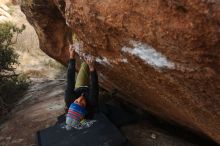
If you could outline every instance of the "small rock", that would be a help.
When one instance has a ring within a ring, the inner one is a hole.
[[[20,143],[24,140],[22,139],[15,139],[17,140],[13,140],[12,143]]]
[[[11,137],[6,137],[6,140],[11,140]]]
[[[149,136],[153,139],[156,139],[157,137],[157,135],[153,133]]]

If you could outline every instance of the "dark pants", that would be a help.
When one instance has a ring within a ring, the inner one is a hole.
[[[70,59],[68,66],[67,75],[67,86],[65,92],[65,100],[67,108],[69,108],[70,104],[76,99],[83,93],[85,93],[87,102],[87,105],[89,109],[96,108],[98,107],[98,99],[99,91],[98,78],[96,70],[95,70],[91,72],[90,73],[88,65],[84,62],[82,63],[75,83],[75,59]]]

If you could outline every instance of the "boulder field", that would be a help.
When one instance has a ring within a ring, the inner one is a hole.
[[[89,54],[95,57],[100,80],[100,85],[108,91],[116,91],[121,97],[139,107],[144,109],[161,118],[185,126],[202,135],[205,135],[220,144],[220,0],[124,0],[29,0],[22,0],[21,7],[30,23],[35,29],[39,38],[40,48],[51,57],[65,65],[68,63],[68,47],[72,40],[73,33],[78,38],[73,41],[79,56],[83,53]]]

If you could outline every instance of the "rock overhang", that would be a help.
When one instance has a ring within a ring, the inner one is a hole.
[[[174,121],[180,124],[206,135],[219,143],[220,141],[220,129],[218,129],[220,122],[220,115],[219,111],[220,105],[220,67],[220,30],[220,16],[220,2],[217,0],[208,1],[200,0],[191,1],[187,0],[181,1],[176,0],[136,1],[117,0],[102,1],[94,0],[89,2],[85,0],[79,1],[74,0],[56,1],[51,1],[33,0],[32,7],[23,4],[22,9],[38,34],[42,50],[55,59],[64,64],[68,62],[68,46],[71,41],[73,32],[77,35],[77,39],[84,45],[78,46],[78,50],[96,57],[98,71],[101,85],[108,90],[117,89],[129,101],[165,119]],[[40,7],[41,4],[48,7]]]

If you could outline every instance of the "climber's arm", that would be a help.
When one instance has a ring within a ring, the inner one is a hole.
[[[90,81],[89,96],[89,100],[91,101],[89,101],[94,108],[97,108],[98,106],[98,101],[99,91],[98,76],[96,70],[94,69],[95,70],[90,70]]]
[[[67,107],[69,107],[71,103],[74,98],[74,94],[75,94],[74,90],[75,80],[75,50],[71,45],[69,50],[70,54],[70,59],[68,64],[67,77],[67,84],[65,92],[65,102]]]
[[[88,98],[90,105],[91,103],[92,107],[97,109],[98,107],[98,102],[99,90],[98,77],[95,67],[95,63],[94,58],[91,58],[87,60],[86,61],[89,66],[90,74],[90,81],[89,96],[89,100]]]

